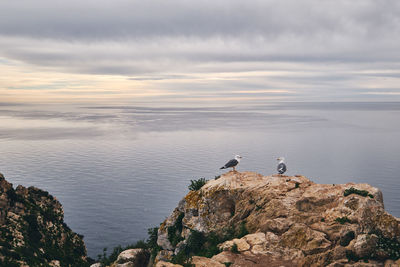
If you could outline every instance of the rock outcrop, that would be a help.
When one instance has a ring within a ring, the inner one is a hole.
[[[81,236],[75,233],[64,223],[63,216],[64,216],[61,204],[47,192],[34,187],[26,188],[20,185],[16,189],[0,175],[0,266],[32,266],[88,266],[86,255],[86,249]]]
[[[190,262],[196,266],[357,266],[398,266],[400,255],[400,220],[385,212],[381,190],[366,184],[355,184],[351,183],[338,185],[317,184],[302,176],[265,176],[252,172],[228,172],[216,180],[208,181],[199,191],[191,191],[180,201],[178,206],[159,228],[157,243],[161,248],[155,260],[156,266],[180,266],[171,264]],[[192,256],[189,261],[188,255]]]

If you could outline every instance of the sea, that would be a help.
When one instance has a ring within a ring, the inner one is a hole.
[[[89,256],[96,258],[106,247],[110,251],[114,246],[131,244],[147,237],[147,229],[158,226],[172,211],[188,191],[190,180],[202,178],[212,179],[226,171],[218,169],[237,154],[243,157],[237,171],[254,171],[267,176],[276,173],[277,157],[285,157],[289,175],[302,174],[317,183],[338,184],[351,182],[367,183],[382,189],[386,211],[400,218],[400,102],[280,102],[262,104],[211,106],[169,106],[155,107],[150,104],[114,105],[78,104],[64,105],[14,104],[0,103],[0,172],[14,185],[34,186],[48,191],[62,203],[65,214],[65,221],[72,230],[83,235]]]

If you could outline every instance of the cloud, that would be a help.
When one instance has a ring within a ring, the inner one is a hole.
[[[262,92],[274,90],[298,91],[295,97],[308,95],[313,98],[318,91],[321,98],[362,96],[359,85],[380,84],[385,76],[392,80],[383,82],[385,87],[393,87],[400,79],[398,70],[400,57],[398,50],[400,42],[400,2],[393,0],[383,2],[370,0],[360,1],[319,1],[315,0],[295,1],[238,1],[234,0],[208,1],[130,1],[126,0],[52,1],[48,0],[32,1],[25,0],[15,1],[6,0],[0,2],[0,64],[4,65],[13,62],[30,66],[36,71],[94,75],[123,76],[129,81],[147,83],[144,87],[164,91],[161,95],[171,96],[171,92],[178,93],[183,97],[187,94],[197,93],[212,94],[216,90],[258,90]],[[263,75],[272,71],[284,71],[282,75]],[[262,73],[259,76],[245,76],[250,72]],[[295,96],[281,95],[292,101]],[[224,73],[232,75],[232,79],[225,78]],[[335,94],[325,91],[336,89]],[[212,81],[212,77],[220,79]]]

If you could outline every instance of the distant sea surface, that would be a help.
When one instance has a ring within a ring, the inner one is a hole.
[[[219,168],[236,154],[243,156],[238,171],[255,171],[265,175],[276,173],[276,157],[283,156],[287,159],[288,175],[302,174],[317,183],[335,184],[351,182],[368,183],[382,189],[386,210],[400,218],[400,103],[386,103],[281,103],[239,107],[157,108],[134,106],[86,106],[0,105],[0,170],[13,185],[35,186],[48,191],[62,203],[65,213],[65,221],[74,231],[83,235],[90,257],[96,257],[106,247],[110,249],[119,244],[126,245],[147,237],[147,228],[158,226],[171,212],[186,193],[191,179],[205,178],[211,179],[223,173]]]

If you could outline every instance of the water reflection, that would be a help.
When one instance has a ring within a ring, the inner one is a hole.
[[[61,201],[65,210],[66,221],[72,229],[84,235],[90,256],[95,257],[105,247],[131,243],[146,236],[146,228],[158,225],[171,211],[186,192],[190,179],[202,177],[212,178],[222,172],[218,169],[226,160],[239,153],[245,157],[238,169],[256,171],[266,175],[275,172],[276,156],[286,156],[289,174],[304,174],[316,182],[325,183],[365,182],[379,187],[383,192],[387,210],[400,218],[398,174],[400,170],[400,143],[397,139],[400,131],[399,117],[400,105],[396,103],[281,103],[261,106],[214,108],[174,108],[74,106],[57,107],[29,106],[2,106],[0,113],[1,128],[0,133],[0,169],[13,184],[34,185],[49,191]]]

